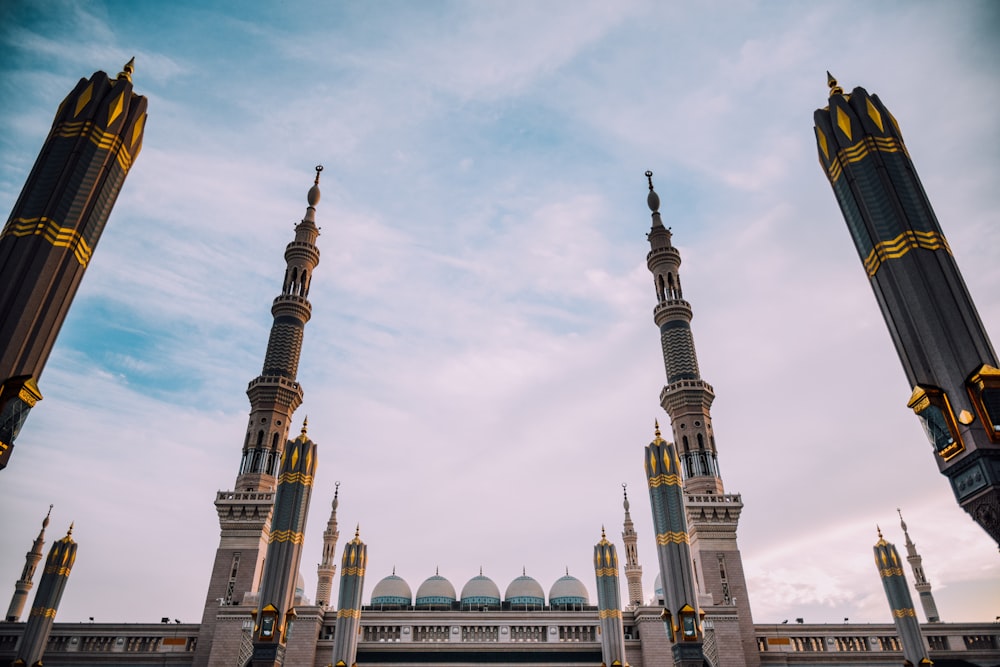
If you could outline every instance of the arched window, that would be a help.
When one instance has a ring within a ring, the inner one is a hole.
[[[263,445],[264,432],[263,430],[259,430],[257,436],[256,447],[260,449]]]

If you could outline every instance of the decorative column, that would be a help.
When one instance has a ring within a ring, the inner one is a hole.
[[[73,525],[71,524],[65,537],[54,543],[50,551],[29,615],[13,666],[18,667],[41,667],[43,654],[46,648],[60,601],[65,589],[77,553],[77,544],[71,538]]]
[[[927,649],[922,636],[898,553],[894,545],[885,541],[880,530],[878,530],[879,539],[874,548],[875,562],[881,578],[900,641],[903,647],[904,659],[911,665],[930,665]]]
[[[33,578],[37,565],[43,557],[44,536],[45,530],[49,523],[52,505],[49,505],[49,511],[43,520],[41,529],[33,544],[31,549],[26,555],[26,562],[20,578],[15,585],[15,590],[6,617],[6,622],[18,622],[20,618],[30,590],[33,586]]]
[[[625,660],[624,633],[622,619],[619,576],[619,566],[615,546],[607,541],[603,527],[601,541],[595,546],[594,557],[601,636],[602,667],[620,667],[627,664]]]
[[[847,95],[828,72],[829,105],[814,112],[815,134],[820,163],[830,183],[913,392],[908,403],[924,427],[940,472],[948,477],[958,503],[1000,545],[1000,371],[997,357],[904,143],[898,123],[880,99],[859,86]]]
[[[637,536],[629,511],[630,507],[627,495],[627,484],[622,484],[624,499],[623,506],[625,511],[622,535],[626,558],[624,569],[629,599],[628,605],[631,609],[643,604],[642,580],[642,568],[638,561],[637,550]]]
[[[364,577],[367,560],[367,547],[360,539],[358,526],[354,539],[345,546],[342,561],[337,618],[334,632],[333,663],[334,667],[355,667],[359,635]]]
[[[323,535],[323,550],[321,563],[317,567],[318,576],[316,594],[316,605],[322,608],[329,608],[331,601],[332,585],[336,572],[336,562],[335,553],[339,535],[337,516],[339,489],[340,483],[339,481],[335,483],[335,494],[332,504],[330,517]]]
[[[59,107],[49,133],[6,224],[0,232],[0,341],[4,342],[0,349],[0,469],[6,467],[17,437],[31,408],[42,398],[37,383],[125,179],[141,149],[148,100],[134,93],[131,79],[135,64],[132,58],[114,80],[101,70],[80,81]]]

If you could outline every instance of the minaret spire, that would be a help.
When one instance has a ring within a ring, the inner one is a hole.
[[[41,665],[43,656],[68,579],[75,561],[77,545],[72,536],[73,523],[71,523],[66,536],[54,543],[50,550],[18,649],[17,656],[12,664],[16,667]]]
[[[602,665],[627,665],[625,658],[624,635],[621,606],[619,576],[619,564],[615,546],[607,540],[604,527],[602,527],[601,538],[594,549],[594,557],[601,636]]]
[[[925,642],[920,629],[897,551],[894,545],[886,541],[878,528],[878,540],[873,548],[876,566],[883,584],[889,606],[903,650],[904,657],[908,665],[927,665],[934,664],[929,660]]]
[[[339,503],[339,489],[340,483],[338,480],[335,484],[335,494],[331,506],[331,512],[326,529],[323,534],[323,549],[321,562],[318,566],[318,579],[315,605],[326,608],[331,605],[332,585],[336,572],[336,548],[339,537],[337,514]]]
[[[38,564],[43,556],[44,536],[45,530],[49,524],[52,506],[50,503],[48,512],[42,523],[41,529],[33,544],[31,549],[26,555],[26,562],[20,578],[15,585],[15,590],[6,617],[6,622],[19,622],[29,592],[33,586],[33,577]]]
[[[337,618],[334,632],[333,663],[334,667],[355,667],[356,661],[364,580],[367,563],[367,547],[360,539],[360,530],[358,526],[353,540],[345,546],[342,561]]]
[[[306,213],[296,225],[294,239],[287,245],[284,254],[286,266],[280,294],[272,302],[271,311],[273,319],[261,374],[250,382],[246,392],[251,406],[234,491],[218,492],[215,503],[221,525],[221,538],[208,588],[193,667],[204,667],[208,664],[219,606],[240,605],[246,593],[255,591],[261,580],[278,482],[278,468],[285,450],[292,416],[303,400],[303,390],[296,378],[305,326],[312,314],[308,296],[313,272],[321,256],[315,244],[319,233],[315,220],[316,207],[320,200],[319,175],[323,168],[317,165],[315,180],[308,192]],[[301,438],[307,439],[305,421]]]
[[[901,510],[897,507],[897,512],[900,517],[900,524],[905,536],[905,546],[907,553],[907,558],[914,576],[914,587],[917,591],[928,623],[941,622],[931,590],[931,585],[927,579],[922,567],[922,559],[908,533],[906,524],[902,517]]]
[[[637,535],[630,514],[630,506],[627,494],[627,483],[622,483],[623,495],[624,518],[622,535],[626,559],[624,567],[628,593],[628,606],[634,608],[642,603],[642,568],[639,564],[637,553]]]

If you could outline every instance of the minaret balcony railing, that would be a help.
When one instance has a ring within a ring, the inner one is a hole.
[[[248,390],[260,384],[277,384],[287,388],[293,391],[299,391],[299,383],[281,376],[271,375],[266,376],[262,375],[255,378],[248,383]]]
[[[293,259],[302,258],[310,260],[313,266],[319,263],[320,251],[314,244],[302,241],[291,241],[286,247],[284,257],[287,263]]]
[[[680,262],[680,252],[675,248],[671,246],[670,247],[653,249],[648,252],[647,257],[647,263],[648,265],[652,263],[654,259],[659,259],[663,257],[669,257],[675,259],[678,265]]]
[[[665,321],[671,320],[682,319],[688,322],[692,319],[692,310],[689,302],[682,299],[669,299],[660,302],[655,306],[653,311],[654,319],[658,324]]]
[[[289,311],[304,321],[308,321],[311,317],[311,304],[304,296],[291,294],[283,294],[276,297],[272,303],[272,307],[271,311],[273,316],[277,316],[278,312]]]
[[[687,495],[685,497],[687,504],[720,504],[724,503],[729,504],[742,504],[741,494],[702,494],[700,495]]]
[[[219,491],[217,494],[217,501],[238,501],[243,502],[247,501],[268,502],[273,502],[274,496],[274,492],[247,492]]]
[[[660,397],[661,404],[667,396],[679,393],[686,390],[691,390],[701,392],[706,392],[714,398],[714,390],[712,386],[703,380],[680,380],[666,386],[661,390]]]

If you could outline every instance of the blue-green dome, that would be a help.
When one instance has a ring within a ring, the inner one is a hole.
[[[407,607],[412,604],[412,592],[406,581],[394,574],[386,577],[379,581],[375,586],[372,592],[371,605],[376,607],[393,606],[402,606]]]
[[[583,584],[576,578],[567,574],[556,581],[551,588],[549,594],[549,604],[553,607],[576,607],[589,605],[589,594]]]
[[[505,601],[513,608],[534,608],[541,609],[545,605],[544,593],[540,584],[533,578],[527,575],[523,575],[518,577],[510,583],[506,590],[504,597]]]
[[[454,586],[446,579],[437,574],[430,577],[421,584],[416,593],[415,605],[417,608],[450,607],[456,600],[456,596]]]
[[[501,602],[499,590],[495,583],[488,577],[481,574],[474,577],[463,587],[461,597],[461,604],[463,608],[499,607]]]

